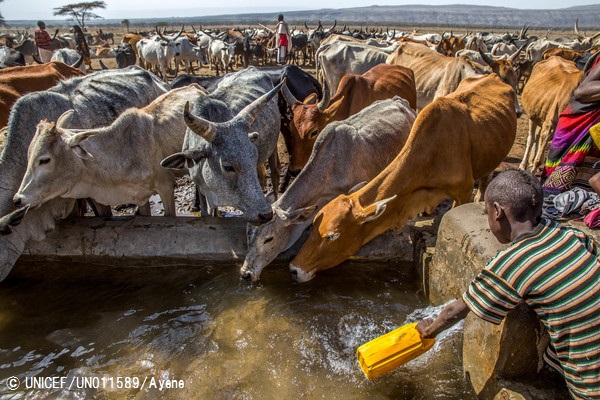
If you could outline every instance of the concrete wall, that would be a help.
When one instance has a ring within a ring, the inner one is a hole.
[[[482,320],[472,314],[467,317],[464,327],[463,350],[463,365],[466,376],[481,399],[569,399],[563,377],[543,366],[542,356],[549,342],[549,336],[529,306],[523,305],[510,312],[501,325],[497,326]],[[444,215],[440,224],[434,251],[428,250],[421,259],[422,275],[427,277],[428,284],[426,288],[430,301],[435,305],[460,297],[472,280],[498,252],[508,246],[499,244],[489,229],[483,203],[470,203],[451,210]],[[590,230],[583,223],[569,223],[589,234],[599,244],[599,232]]]

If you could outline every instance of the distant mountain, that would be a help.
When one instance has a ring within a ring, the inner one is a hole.
[[[441,6],[417,5],[389,6],[374,6],[338,9],[329,9],[294,11],[285,12],[286,20],[293,25],[303,26],[305,21],[311,26],[320,21],[325,25],[337,21],[338,25],[349,24],[355,25],[408,26],[437,26],[519,28],[529,24],[533,28],[572,28],[578,18],[580,30],[599,31],[600,5],[578,6],[555,10],[528,10],[489,6],[462,5],[461,4]],[[140,19],[129,18],[132,25],[139,24],[151,26],[161,21],[173,25],[180,23],[189,24],[214,24],[247,25],[259,23],[274,25],[275,13],[262,13],[232,14],[225,15],[155,18]],[[120,25],[120,20],[103,19],[90,21],[91,25]],[[34,25],[35,21],[6,21],[9,26]],[[65,21],[52,21],[54,25],[65,24],[73,24]]]

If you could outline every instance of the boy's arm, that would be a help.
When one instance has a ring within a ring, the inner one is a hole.
[[[451,327],[467,316],[470,311],[463,299],[460,298],[445,306],[435,320],[427,319],[419,322],[416,327],[422,338],[433,338],[443,331]]]

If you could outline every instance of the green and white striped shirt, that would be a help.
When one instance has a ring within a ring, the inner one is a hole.
[[[578,399],[600,398],[600,271],[599,252],[593,241],[583,233],[573,228],[564,227],[553,221],[543,219],[532,232],[518,237],[509,248],[499,253],[473,281],[462,297],[470,310],[483,319],[498,325],[509,311],[524,300],[535,312],[548,330],[551,341],[544,358],[553,367],[563,374],[572,396]]]

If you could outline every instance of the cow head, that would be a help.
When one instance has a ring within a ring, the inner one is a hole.
[[[517,99],[518,77],[517,73],[515,70],[515,65],[521,52],[526,45],[522,45],[509,59],[495,59],[487,55],[486,53],[479,51],[481,56],[486,63],[496,75],[498,75],[502,81],[509,85],[513,88],[515,96],[515,112],[518,118],[521,116],[523,111]]]
[[[295,98],[289,89],[285,85],[282,89],[282,93],[288,106],[291,108],[293,116],[290,125],[290,161],[289,170],[293,175],[298,173],[306,164],[309,158],[318,135],[331,119],[333,115],[344,98],[334,99],[334,103],[329,106],[329,92],[326,84],[323,89],[323,98],[319,102],[315,104],[316,96],[310,96],[302,102]]]
[[[249,225],[247,228],[247,235],[248,249],[240,274],[244,280],[254,282],[258,280],[263,269],[279,255],[283,251],[290,247],[298,238],[302,233],[306,226],[311,221],[317,209],[316,205],[302,208],[288,212],[283,210],[276,206],[277,203],[273,205],[274,215],[270,221],[258,226]]]
[[[70,197],[69,192],[72,186],[79,178],[83,160],[93,158],[89,153],[80,146],[81,142],[96,133],[91,131],[70,131],[65,128],[70,122],[74,110],[70,110],[61,115],[56,123],[43,120],[37,125],[36,132],[28,150],[27,170],[24,176],[19,189],[12,199],[16,206],[29,205],[33,208],[37,207],[44,203],[57,197]]]
[[[240,111],[238,115],[226,122],[213,122],[193,114],[190,110],[189,102],[185,106],[184,119],[188,127],[186,137],[195,136],[202,140],[193,141],[199,145],[189,150],[174,154],[164,159],[160,164],[164,167],[174,169],[187,169],[192,177],[202,177],[201,187],[207,188],[216,195],[221,203],[231,205],[242,211],[245,219],[252,224],[261,224],[270,220],[273,214],[269,203],[265,198],[257,175],[258,159],[258,150],[255,144],[264,133],[254,130],[253,124],[263,109],[281,88],[282,83],[257,99]]]
[[[362,231],[364,224],[377,219],[385,212],[388,203],[396,198],[396,196],[382,200],[363,208],[354,195],[340,195],[329,203],[318,212],[313,222],[313,227],[307,240],[290,264],[290,271],[293,279],[302,282],[312,279],[317,272],[336,266],[357,252],[363,244],[364,235]]]

